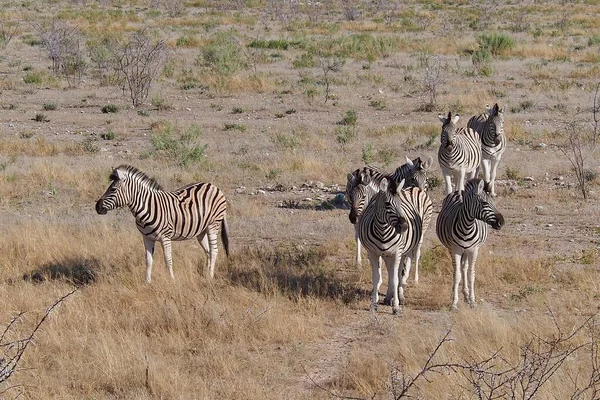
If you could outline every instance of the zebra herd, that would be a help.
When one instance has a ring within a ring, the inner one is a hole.
[[[493,229],[500,229],[504,223],[503,217],[496,209],[492,200],[497,168],[506,145],[503,128],[505,108],[500,109],[496,103],[487,113],[472,117],[467,127],[457,128],[458,115],[439,116],[442,123],[441,142],[438,159],[444,178],[446,195],[436,223],[436,232],[441,242],[451,253],[454,270],[452,307],[457,308],[459,286],[462,278],[465,301],[475,305],[474,283],[476,258],[479,248],[487,238],[489,224]],[[388,287],[383,304],[391,304],[395,315],[399,313],[411,267],[414,259],[414,282],[418,284],[420,255],[425,233],[431,220],[433,205],[427,191],[427,172],[433,163],[431,157],[424,161],[420,157],[412,160],[407,157],[406,163],[390,174],[369,165],[347,175],[346,195],[351,207],[349,218],[355,228],[356,248],[356,264],[361,265],[361,246],[366,249],[372,268],[372,288],[371,308],[376,309],[379,303],[379,289],[382,283],[381,260],[385,263],[388,274]],[[196,237],[207,255],[207,275],[212,279],[218,251],[217,242],[220,233],[225,251],[229,256],[229,242],[226,215],[226,199],[222,191],[210,183],[194,183],[174,191],[166,191],[153,179],[134,167],[123,164],[112,171],[109,187],[96,203],[97,214],[105,214],[111,210],[127,206],[135,217],[137,227],[143,237],[146,254],[146,282],[150,283],[155,242],[161,242],[169,275],[173,278],[171,242]],[[484,180],[475,178],[481,163]],[[457,181],[452,191],[452,177]]]
[[[475,265],[479,249],[488,236],[488,225],[500,230],[504,223],[504,218],[497,210],[492,199],[495,194],[495,180],[497,167],[506,146],[506,140],[503,134],[504,112],[496,103],[492,108],[487,107],[488,114],[477,115],[470,119],[467,127],[457,127],[458,115],[439,116],[442,126],[438,159],[443,174],[446,194],[436,224],[436,232],[440,241],[450,251],[454,272],[454,278],[452,294],[452,308],[457,309],[459,287],[462,279],[465,301],[474,307],[475,303],[474,281],[475,277]],[[356,263],[360,265],[360,244],[366,248],[372,269],[372,288],[371,309],[377,309],[379,302],[379,289],[382,282],[381,273],[381,262],[385,263],[388,273],[388,289],[383,304],[391,303],[394,315],[400,312],[400,304],[404,302],[404,287],[410,274],[411,260],[415,261],[415,283],[418,283],[418,269],[421,247],[432,215],[432,202],[426,191],[427,170],[432,164],[430,159],[423,163],[420,158],[412,161],[407,158],[407,163],[397,169],[394,174],[387,174],[375,168],[364,167],[348,174],[346,192],[351,208],[349,219],[355,226],[357,249]],[[479,165],[483,164],[484,180],[479,180],[477,176]],[[455,182],[455,192],[452,186],[453,178]]]

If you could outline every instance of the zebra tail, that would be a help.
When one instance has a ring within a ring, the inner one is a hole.
[[[229,257],[230,253],[229,248],[228,227],[226,217],[222,219],[221,228],[221,236],[224,247],[227,257]]]

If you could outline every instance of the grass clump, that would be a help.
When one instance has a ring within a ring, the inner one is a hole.
[[[27,84],[37,85],[41,85],[43,80],[42,76],[40,73],[31,71],[26,74],[23,78],[23,82]]]
[[[218,75],[227,76],[246,68],[247,63],[242,49],[233,35],[221,32],[215,34],[212,38],[211,42],[204,47],[197,59],[198,64],[209,69]]]
[[[116,135],[114,131],[108,131],[100,134],[100,137],[104,140],[111,140],[115,139]]]
[[[283,39],[271,40],[262,40],[258,39],[252,41],[249,45],[249,47],[253,48],[268,49],[287,50],[291,44],[287,40]]]
[[[44,103],[43,106],[43,110],[46,111],[52,111],[57,109],[57,104],[55,103]]]
[[[119,111],[119,107],[117,105],[113,104],[105,104],[101,109],[102,113],[116,113]]]
[[[477,42],[481,50],[487,50],[494,56],[499,56],[504,54],[515,46],[515,39],[510,36],[510,35],[502,33],[492,33],[488,34],[482,34],[477,37]]]
[[[207,145],[202,145],[198,143],[201,133],[200,127],[196,124],[192,124],[187,131],[180,133],[178,129],[171,123],[161,124],[158,130],[150,135],[150,142],[152,149],[147,153],[142,156],[147,157],[163,157],[179,166],[184,167],[190,164],[202,162],[205,158],[205,154]]]

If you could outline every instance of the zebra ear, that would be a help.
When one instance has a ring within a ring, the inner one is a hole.
[[[406,165],[407,164],[412,167],[414,165],[412,160],[407,156],[405,156],[406,161]]]
[[[386,192],[389,186],[389,182],[387,177],[382,179],[379,185],[379,188],[381,192]]]
[[[438,116],[439,120],[443,123],[441,124],[446,124],[450,119],[450,114],[448,118],[444,117],[442,114],[438,114]]]
[[[347,182],[353,184],[355,183],[356,179],[355,175],[351,173],[348,173],[347,176]]]
[[[432,166],[433,162],[433,158],[430,156],[429,155],[427,159],[422,165],[422,169],[426,170],[430,168]]]
[[[455,125],[458,121],[460,117],[459,118],[459,114],[456,114],[452,120],[452,121]]]
[[[497,104],[496,102],[492,110],[492,115],[494,115],[498,114],[499,110],[498,102]]]
[[[396,186],[394,192],[394,194],[398,194],[397,193],[404,188],[406,179],[404,177]]]
[[[116,180],[125,180],[127,176],[121,169],[118,168],[114,170],[113,175],[114,176],[116,177]]]
[[[483,179],[481,180],[479,180],[477,188],[477,193],[481,193],[484,189],[485,187],[485,183]]]
[[[499,110],[500,113],[504,113],[506,110],[506,104],[502,107],[503,108]]]

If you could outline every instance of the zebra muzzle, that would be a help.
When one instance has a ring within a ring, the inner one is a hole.
[[[492,224],[491,225],[493,229],[498,230],[503,226],[505,222],[503,217],[502,214],[498,213],[496,216],[496,221]]]
[[[96,211],[98,214],[103,215],[107,214],[108,210],[104,207],[102,198],[101,200],[100,198],[96,203],[95,207]]]

